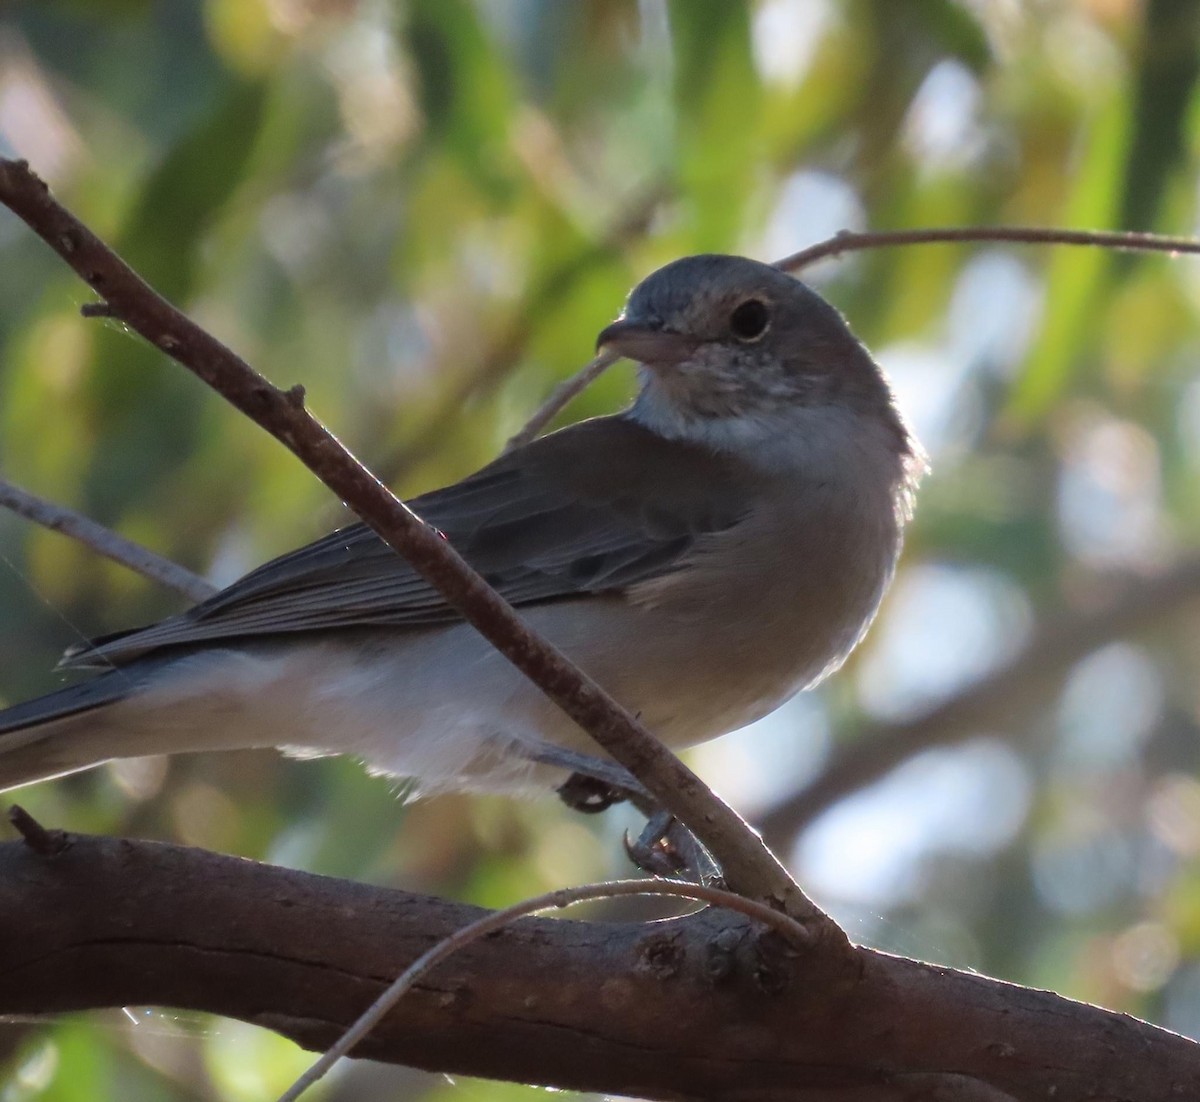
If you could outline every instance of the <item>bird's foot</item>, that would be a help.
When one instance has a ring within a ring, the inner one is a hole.
[[[655,876],[680,878],[703,884],[716,884],[720,879],[720,871],[712,857],[690,830],[667,812],[658,810],[649,815],[646,826],[635,841],[625,836],[625,848],[631,860],[643,871]]]
[[[713,859],[690,831],[664,810],[629,772],[615,762],[548,744],[525,750],[534,761],[570,770],[572,775],[556,790],[564,803],[573,810],[587,814],[598,813],[626,800],[647,816],[647,825],[636,839],[626,837],[625,848],[631,860],[643,871],[656,876],[685,878],[700,883],[712,884],[720,879],[720,871]]]

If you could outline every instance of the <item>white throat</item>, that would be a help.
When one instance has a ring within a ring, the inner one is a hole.
[[[924,457],[914,440],[911,453],[898,451],[895,430],[881,419],[840,404],[806,406],[787,402],[774,410],[706,418],[681,408],[649,380],[627,414],[642,425],[670,439],[685,440],[740,459],[774,476],[801,472],[808,478],[843,486],[850,491],[883,488],[906,499],[925,466]]]

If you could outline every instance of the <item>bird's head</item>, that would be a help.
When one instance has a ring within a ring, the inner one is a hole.
[[[738,256],[700,255],[679,259],[652,273],[632,290],[621,316],[600,333],[596,346],[642,364],[643,390],[638,403],[653,418],[701,428],[704,422],[725,419],[786,422],[791,412],[832,407],[880,420],[904,434],[886,379],[866,349],[853,335],[839,312],[810,288],[775,267]]]

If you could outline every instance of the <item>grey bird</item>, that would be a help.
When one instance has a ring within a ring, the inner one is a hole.
[[[736,256],[706,255],[680,259],[653,273],[633,290],[620,317],[600,333],[597,345],[638,362],[641,387],[627,411],[570,426],[514,450],[467,478],[411,502],[524,617],[674,748],[695,744],[754,721],[837,668],[862,637],[892,576],[924,461],[879,368],[836,310],[805,285],[773,267]],[[0,789],[131,756],[273,745],[303,756],[351,754],[379,773],[411,779],[417,789],[528,790],[561,781],[565,770],[606,777],[591,740],[456,614],[428,584],[363,525],[353,525],[266,564],[188,611],[141,629],[103,637],[66,655],[64,666],[102,671],[90,679],[0,712]]]

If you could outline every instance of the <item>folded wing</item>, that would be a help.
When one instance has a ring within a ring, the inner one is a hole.
[[[613,591],[676,570],[702,536],[734,526],[748,510],[754,481],[738,462],[680,442],[667,441],[623,416],[584,421],[502,457],[465,480],[411,501],[414,512],[444,533],[456,549],[510,602],[518,606]],[[373,627],[418,628],[458,621],[459,615],[408,564],[362,524],[337,531],[301,549],[271,561],[191,610],[148,627],[103,638],[65,656],[65,666],[117,666],[162,649],[310,632]]]

